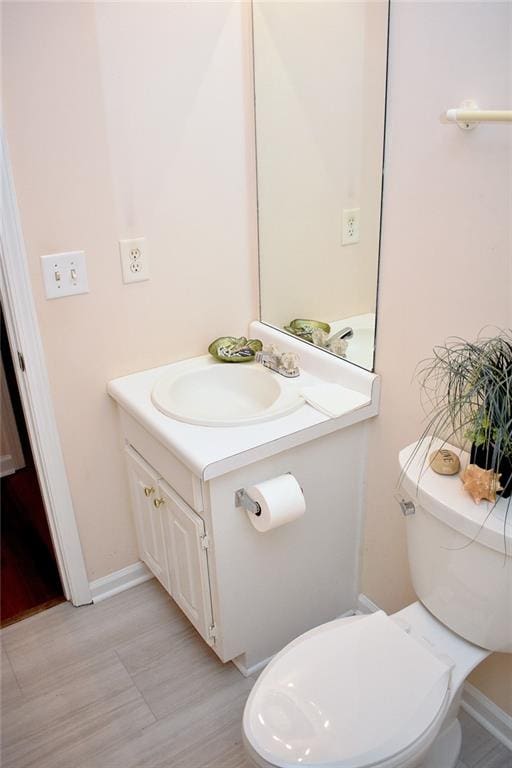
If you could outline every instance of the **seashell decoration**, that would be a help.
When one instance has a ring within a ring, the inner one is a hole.
[[[209,353],[219,361],[233,363],[246,362],[254,360],[256,352],[261,351],[263,346],[261,341],[256,339],[252,340],[245,337],[221,337],[211,342],[208,348]]]
[[[284,330],[300,338],[313,344],[318,347],[323,348],[341,357],[345,357],[348,347],[348,342],[346,338],[334,338],[330,341],[331,328],[329,324],[314,320],[306,319],[294,319],[286,326],[284,326]]]
[[[315,330],[319,329],[323,331],[327,334],[330,334],[331,329],[329,324],[314,320],[306,319],[294,319],[283,329],[294,335],[307,341],[312,342],[312,335]]]
[[[433,471],[442,475],[454,475],[458,473],[460,469],[460,461],[458,456],[453,451],[446,449],[441,449],[433,452],[429,457],[429,463]]]
[[[483,498],[494,503],[497,499],[497,493],[503,489],[500,483],[501,473],[495,473],[492,469],[488,470],[483,469],[473,464],[469,464],[465,470],[461,478],[465,489],[472,497],[477,505]]]

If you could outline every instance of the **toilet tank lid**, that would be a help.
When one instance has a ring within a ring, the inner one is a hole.
[[[451,666],[414,638],[383,612],[379,611],[369,616],[359,616],[337,620],[320,626],[299,637],[278,654],[261,675],[250,694],[244,713],[244,733],[252,748],[271,765],[288,768],[292,766],[354,768],[378,764],[402,753],[416,743],[435,721],[444,715],[451,676]]]
[[[501,553],[512,554],[512,504],[509,515],[509,499],[500,499],[495,503],[483,501],[477,505],[464,488],[459,475],[447,476],[437,474],[429,466],[428,458],[432,452],[442,448],[454,451],[461,459],[461,474],[469,462],[469,454],[454,446],[437,439],[427,437],[420,441],[415,442],[400,451],[399,460],[401,472],[400,491],[413,499],[432,515],[470,539]]]

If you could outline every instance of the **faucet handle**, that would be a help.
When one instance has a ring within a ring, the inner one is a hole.
[[[327,344],[327,349],[333,353],[339,356],[345,357],[348,347],[348,341],[344,338],[334,338],[331,342]]]
[[[298,354],[290,352],[286,352],[281,355],[281,359],[280,363],[282,368],[283,368],[288,372],[292,372],[298,370],[299,356]]]
[[[312,342],[317,346],[322,347],[326,347],[329,337],[325,330],[319,328],[315,328],[312,332]]]
[[[274,344],[270,344],[268,345],[264,345],[262,350],[264,354],[271,355],[276,358],[280,357],[280,353],[278,347]]]

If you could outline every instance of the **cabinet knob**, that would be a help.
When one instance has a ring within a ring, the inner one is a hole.
[[[150,487],[146,486],[145,488],[144,486],[144,493],[146,497],[148,497],[153,494],[155,490],[154,487]]]
[[[165,500],[162,498],[157,498],[153,500],[153,504],[155,508],[159,508],[161,505],[165,503]]]

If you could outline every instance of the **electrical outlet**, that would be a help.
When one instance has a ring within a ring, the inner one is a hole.
[[[123,279],[124,283],[128,283],[149,280],[149,269],[147,247],[145,238],[138,238],[129,240],[120,240],[119,243]]]
[[[360,208],[354,208],[352,209],[344,209],[342,215],[342,245],[351,245],[359,242],[360,236]]]

